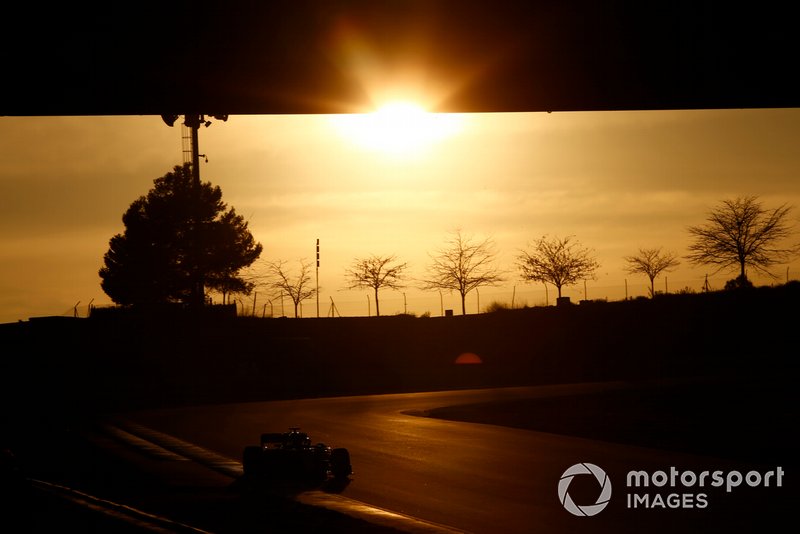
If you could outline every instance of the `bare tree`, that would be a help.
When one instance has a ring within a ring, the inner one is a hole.
[[[755,195],[723,201],[709,214],[705,225],[689,227],[688,231],[694,237],[694,241],[689,247],[690,253],[685,257],[693,263],[718,266],[715,272],[725,269],[739,270],[739,279],[743,282],[747,282],[746,267],[751,267],[759,272],[775,278],[774,274],[769,271],[770,267],[786,261],[800,249],[799,245],[781,246],[782,242],[791,237],[794,228],[787,220],[792,207],[784,204],[772,210],[764,208]]]
[[[347,289],[364,288],[370,288],[374,290],[376,309],[376,315],[380,317],[379,299],[378,295],[379,289],[384,288],[398,290],[404,287],[402,282],[404,278],[404,272],[407,268],[407,263],[396,263],[397,259],[395,255],[385,257],[373,255],[368,258],[356,259],[350,268],[346,270],[346,276],[350,283]]]
[[[624,258],[628,265],[626,271],[630,274],[644,274],[650,279],[650,295],[652,299],[655,295],[654,280],[663,272],[668,272],[677,267],[680,263],[677,259],[677,255],[672,252],[661,252],[662,248],[640,248],[638,255],[628,256]]]
[[[480,287],[496,285],[503,281],[502,273],[495,267],[496,254],[494,242],[489,238],[476,242],[470,237],[464,236],[460,230],[456,230],[447,241],[447,245],[432,256],[432,263],[428,269],[429,277],[423,281],[423,289],[450,290],[457,290],[461,296],[462,314],[466,315],[466,295],[471,291]]]
[[[562,287],[572,285],[581,280],[593,279],[599,266],[598,262],[592,257],[592,252],[582,246],[571,237],[549,239],[545,236],[533,243],[533,252],[522,251],[518,257],[518,265],[521,271],[523,280],[534,282],[551,283],[557,288],[559,299],[562,295]]]
[[[311,281],[311,272],[312,264],[305,260],[300,260],[300,268],[299,273],[295,275],[287,270],[286,262],[280,260],[266,264],[269,272],[270,280],[268,284],[273,290],[277,290],[287,294],[294,304],[294,316],[298,318],[298,307],[302,301],[306,300],[313,297],[317,294],[317,288],[310,287]]]

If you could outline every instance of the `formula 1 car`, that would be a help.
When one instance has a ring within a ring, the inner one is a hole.
[[[299,431],[299,427],[291,427],[289,432],[261,434],[261,445],[245,447],[243,453],[243,469],[245,476],[261,478],[282,479],[301,479],[323,481],[331,476],[337,479],[344,479],[352,474],[349,451],[344,448],[332,448],[322,443],[313,445],[308,435]]]

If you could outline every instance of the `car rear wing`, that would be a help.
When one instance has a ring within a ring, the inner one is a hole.
[[[281,433],[265,433],[261,435],[261,444],[262,448],[273,448],[280,445],[284,442],[284,435]]]

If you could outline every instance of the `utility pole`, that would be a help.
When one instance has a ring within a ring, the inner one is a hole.
[[[319,278],[320,256],[320,251],[319,244],[320,246],[319,237],[316,240],[316,306],[317,318],[319,318]]]

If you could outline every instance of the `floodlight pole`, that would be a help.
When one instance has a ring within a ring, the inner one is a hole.
[[[194,185],[199,191],[200,183],[199,158],[199,136],[198,132],[199,128],[199,124],[190,124],[192,147],[192,170]]]
[[[195,193],[200,194],[200,157],[199,138],[198,131],[202,120],[202,116],[195,116],[191,118],[187,115],[185,124],[190,129],[192,136],[192,176]],[[202,308],[205,301],[206,289],[202,274],[198,274],[197,280],[194,281],[195,287],[194,303],[198,308]]]
[[[198,133],[200,120],[191,122],[191,124],[187,124],[191,130],[192,158],[192,172],[194,189],[199,197],[201,184],[200,180],[199,159],[199,137]],[[200,308],[204,305],[205,293],[204,280],[201,274],[195,282],[195,305]]]
[[[211,122],[207,120],[205,115],[197,114],[185,114],[183,124],[191,131],[191,163],[193,183],[195,190],[199,193],[201,187],[199,165],[199,137],[198,132],[201,125],[209,126]],[[194,282],[194,305],[201,307],[205,305],[205,290],[203,277],[200,275],[198,280]],[[171,128],[180,116],[171,114],[169,115],[161,115],[162,120]],[[228,115],[210,115],[215,119],[227,121]],[[186,162],[186,152],[184,148],[184,162]]]

